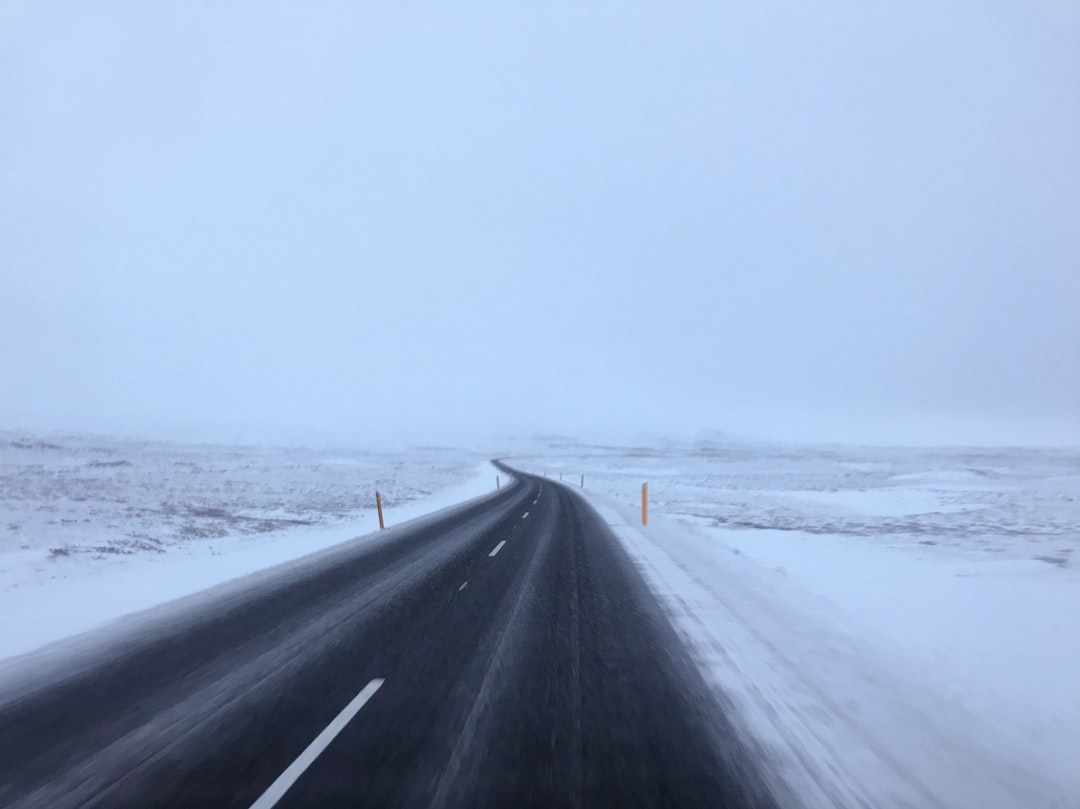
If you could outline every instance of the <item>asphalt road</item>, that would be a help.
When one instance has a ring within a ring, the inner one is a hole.
[[[111,643],[88,661],[52,669],[17,693],[0,694],[0,807],[239,807],[516,807],[773,807],[754,758],[738,737],[628,557],[602,520],[573,489],[523,474],[493,496],[271,576],[255,579],[249,588],[195,604],[144,631]]]

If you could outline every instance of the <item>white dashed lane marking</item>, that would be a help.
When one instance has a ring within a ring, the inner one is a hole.
[[[270,809],[276,805],[295,782],[346,726],[365,704],[384,683],[384,679],[372,679],[361,691],[270,786],[249,809]]]
[[[502,548],[506,544],[506,540],[502,540],[495,546],[493,550],[489,553],[489,557],[494,557]]]

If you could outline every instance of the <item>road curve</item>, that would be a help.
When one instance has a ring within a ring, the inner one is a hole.
[[[539,477],[517,474],[512,484],[492,496],[388,532],[377,541],[352,544],[171,616],[149,632],[111,642],[94,658],[44,672],[31,684],[0,694],[0,807],[236,807],[242,809],[317,807],[720,807],[764,809],[774,806],[755,760],[706,686],[651,593],[608,527],[575,491]]]

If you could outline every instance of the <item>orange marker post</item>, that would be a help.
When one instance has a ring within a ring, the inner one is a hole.
[[[648,509],[648,490],[647,483],[643,483],[641,493],[642,498],[641,503],[641,519],[643,525],[647,525]]]
[[[380,530],[386,529],[385,526],[380,493],[376,490],[376,503]]]

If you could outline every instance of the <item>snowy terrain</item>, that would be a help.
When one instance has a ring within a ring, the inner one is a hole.
[[[521,466],[575,483],[585,474],[585,492],[611,523],[691,644],[706,675],[768,752],[795,804],[816,807],[1080,807],[1080,451],[843,448],[709,443],[630,448],[580,445],[565,440],[521,456]],[[640,526],[640,485],[649,482],[650,524]]]
[[[379,489],[389,526],[495,489],[495,471],[482,457],[465,451],[433,448],[355,452],[154,443],[81,436],[45,437],[0,432],[0,660],[100,626],[123,615],[190,594],[374,531],[378,526],[374,497]]]
[[[707,442],[640,447],[592,446],[569,440],[523,441],[511,463],[576,484],[584,473],[586,494],[614,527],[692,647],[706,675],[775,765],[779,791],[794,795],[793,807],[1080,807],[1080,451],[843,448]],[[390,524],[493,490],[495,472],[480,454],[437,448],[363,452],[178,445],[83,437],[57,438],[0,433],[0,661],[109,623],[114,619],[370,533],[376,526],[374,490],[381,490]],[[650,485],[650,522],[640,527],[640,485]]]

